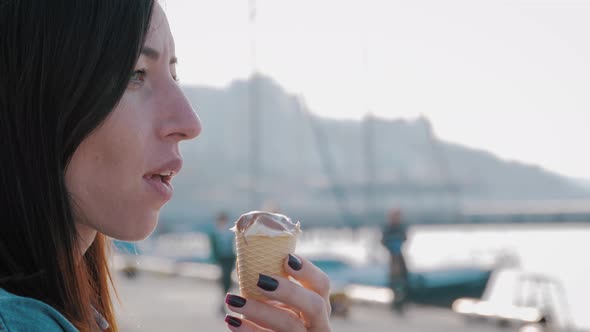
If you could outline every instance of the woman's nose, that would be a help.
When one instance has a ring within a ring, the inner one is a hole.
[[[167,109],[163,112],[167,115],[164,124],[161,128],[161,135],[168,138],[171,137],[178,141],[185,140],[189,140],[197,137],[200,133],[202,129],[200,120],[197,114],[182,91],[177,85],[164,97],[168,100],[163,105]]]

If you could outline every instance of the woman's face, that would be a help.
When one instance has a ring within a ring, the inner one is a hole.
[[[117,239],[131,241],[143,239],[149,235],[156,226],[160,209],[172,196],[171,178],[180,171],[182,160],[179,151],[179,141],[196,138],[201,130],[200,121],[176,82],[175,57],[174,43],[165,14],[160,6],[156,4],[142,53],[135,67],[135,72],[121,100],[107,119],[82,142],[75,152],[66,171],[66,184],[72,200],[78,231],[85,245],[91,244],[97,231]]]

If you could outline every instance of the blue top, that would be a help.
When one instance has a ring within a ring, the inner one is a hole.
[[[67,319],[56,310],[50,306],[40,301],[30,298],[18,296],[8,292],[0,288],[0,332],[33,332],[37,331],[50,332],[79,332]]]
[[[217,261],[224,259],[235,259],[235,254],[234,243],[235,233],[227,229],[221,229],[217,227],[209,234],[209,238],[212,252],[212,258]]]

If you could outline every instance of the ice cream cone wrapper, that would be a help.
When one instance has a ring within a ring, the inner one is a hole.
[[[257,284],[260,273],[272,276],[287,276],[284,266],[285,260],[289,253],[293,253],[296,245],[297,236],[293,235],[275,236],[266,236],[258,235],[244,236],[236,233],[237,268],[240,292],[243,297],[264,300],[265,298]]]

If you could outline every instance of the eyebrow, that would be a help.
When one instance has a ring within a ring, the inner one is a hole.
[[[150,47],[144,46],[141,51],[141,54],[144,55],[150,59],[154,61],[158,60],[160,56],[160,53],[155,49]],[[178,61],[177,57],[173,56],[170,60],[170,64],[176,64]]]

